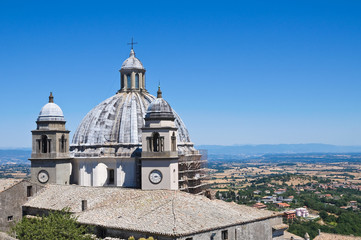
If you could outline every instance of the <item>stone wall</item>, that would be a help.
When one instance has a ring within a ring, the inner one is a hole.
[[[272,226],[282,223],[282,217],[278,216],[273,218],[251,222],[230,227],[217,229],[191,235],[180,237],[173,237],[156,234],[144,233],[124,230],[107,228],[103,227],[95,227],[95,234],[100,237],[111,237],[128,239],[130,236],[134,236],[136,240],[137,239],[142,237],[146,237],[146,238],[151,236],[158,240],[169,240],[173,239],[182,240],[223,240],[222,236],[222,232],[227,232],[227,240],[275,240],[284,239],[283,235],[279,237],[273,238]]]
[[[15,238],[11,237],[5,233],[1,232],[0,233],[0,240],[17,240]]]
[[[22,218],[22,205],[29,199],[33,196],[40,190],[44,187],[26,180],[24,180],[1,192],[0,193],[0,231],[7,232],[13,224],[18,221]],[[31,187],[31,192],[29,192],[31,196],[28,197],[28,187]]]

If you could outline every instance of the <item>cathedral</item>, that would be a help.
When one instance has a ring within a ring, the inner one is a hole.
[[[37,127],[32,133],[31,175],[33,180],[42,183],[65,184],[75,184],[83,186],[110,186],[147,189],[160,189],[181,190],[196,194],[203,194],[207,185],[202,181],[206,176],[204,169],[206,161],[196,149],[190,139],[188,131],[180,117],[162,97],[161,87],[158,88],[157,97],[149,94],[146,88],[146,71],[142,63],[136,56],[132,47],[129,57],[123,63],[120,70],[120,90],[113,96],[105,100],[92,109],[84,118],[78,127],[70,145],[69,132],[65,126],[65,119],[61,109],[55,102],[52,93],[48,102],[41,110],[37,120]]]
[[[32,133],[31,179],[18,180],[10,179],[0,179],[0,231],[8,231],[14,222],[24,217],[46,216],[50,211],[59,211],[66,208],[76,217],[78,223],[91,227],[93,234],[99,239],[127,239],[132,236],[137,239],[151,236],[159,240],[280,240],[291,239],[284,234],[288,226],[282,223],[282,213],[278,213],[214,199],[208,194],[205,171],[206,155],[195,149],[190,139],[188,131],[180,117],[163,97],[159,86],[156,97],[148,93],[146,86],[145,69],[132,48],[129,57],[124,61],[120,70],[120,88],[116,93],[93,108],[84,118],[78,127],[71,142],[62,109],[54,101],[54,96],[50,92],[49,101],[42,108],[36,122],[37,126]]]

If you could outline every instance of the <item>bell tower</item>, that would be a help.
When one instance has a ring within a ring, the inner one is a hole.
[[[145,125],[142,129],[142,144],[141,167],[141,188],[144,190],[161,189],[178,190],[178,163],[177,138],[177,129],[174,122],[175,118],[171,107],[162,97],[162,93],[159,86],[157,94],[157,98],[149,105],[145,118]]]
[[[31,180],[35,182],[39,182],[43,184],[47,183],[58,184],[70,184],[71,166],[71,158],[69,152],[69,131],[65,127],[66,122],[62,110],[58,105],[54,103],[54,97],[50,92],[49,101],[41,110],[36,122],[38,127],[32,131],[32,152],[30,160],[31,162]]]

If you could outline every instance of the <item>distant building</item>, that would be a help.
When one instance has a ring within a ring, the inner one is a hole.
[[[287,220],[296,218],[296,211],[292,210],[290,211],[288,211],[284,212],[284,218],[287,219]]]
[[[280,208],[286,208],[290,207],[290,205],[286,203],[277,203],[277,206]]]
[[[351,206],[342,206],[339,208],[344,209],[346,209],[344,210],[351,208]]]
[[[252,207],[259,209],[266,209],[267,207],[265,204],[261,203],[255,203]]]
[[[292,202],[294,200],[294,196],[290,196],[288,197],[283,199],[284,202]]]
[[[274,192],[274,193],[280,195],[278,194],[282,194],[286,192],[288,190],[286,189],[279,189]]]
[[[262,197],[261,201],[265,203],[272,203],[276,201],[276,198],[272,196],[266,196]]]
[[[305,208],[297,208],[296,211],[296,216],[301,217],[308,217],[309,215],[309,213],[307,209]]]

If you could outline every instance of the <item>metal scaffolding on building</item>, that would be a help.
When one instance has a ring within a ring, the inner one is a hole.
[[[190,155],[186,155],[180,156],[179,161],[179,189],[193,194],[204,194],[209,185],[205,180],[208,180],[207,161],[208,155],[206,150],[200,150]]]

